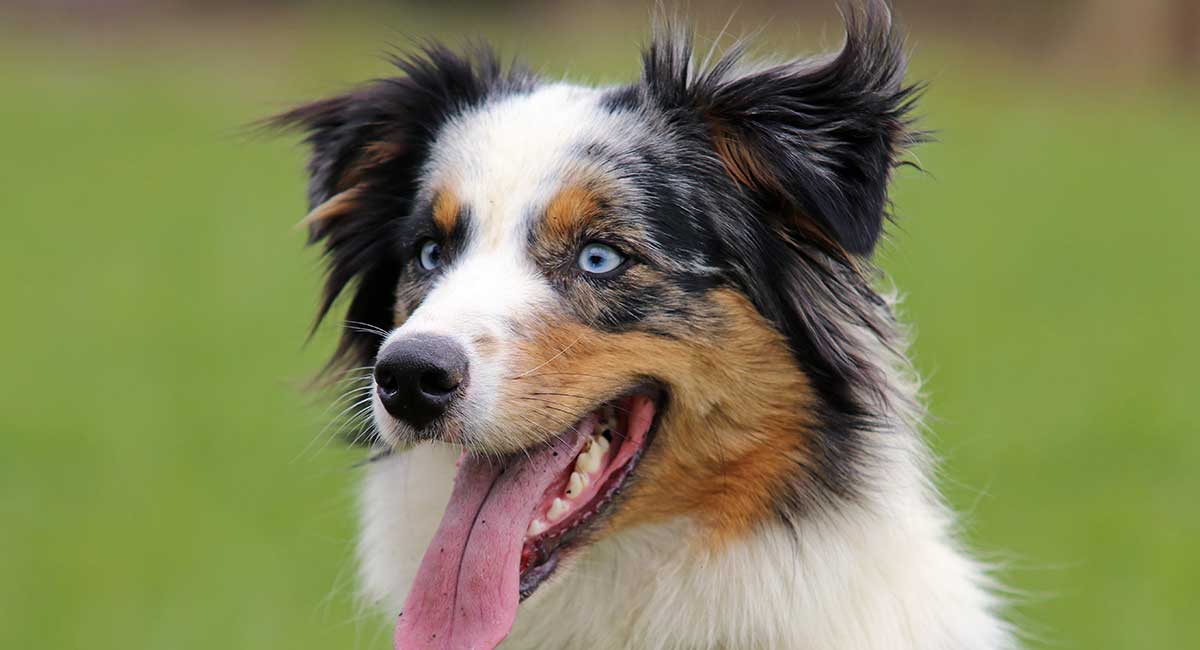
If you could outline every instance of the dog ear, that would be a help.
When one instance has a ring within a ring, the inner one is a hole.
[[[402,76],[377,80],[345,94],[300,106],[265,121],[266,126],[303,132],[310,149],[308,195],[310,211],[302,223],[308,227],[311,244],[322,244],[327,265],[325,285],[314,328],[324,319],[341,293],[354,286],[342,338],[331,364],[364,365],[372,360],[380,338],[363,330],[372,327],[390,329],[393,325],[396,289],[402,265],[396,252],[397,221],[410,213],[422,170],[437,132],[448,119],[499,91],[515,91],[531,82],[523,70],[511,70],[505,75],[492,51],[480,45],[467,56],[459,56],[443,46],[430,43],[415,56],[392,59]]]
[[[887,183],[905,148],[920,138],[910,130],[908,114],[920,89],[902,84],[906,63],[901,40],[892,26],[889,9],[881,0],[868,0],[864,6],[845,8],[847,31],[844,47],[833,56],[747,69],[742,64],[743,47],[736,47],[707,70],[692,70],[690,36],[677,34],[657,38],[643,54],[643,88],[662,106],[700,117],[711,147],[732,179],[791,225],[811,236],[814,229],[844,251],[862,256],[871,254],[880,236],[887,211]]]

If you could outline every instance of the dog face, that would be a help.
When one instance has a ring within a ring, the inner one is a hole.
[[[855,433],[868,427],[880,371],[862,333],[883,336],[886,310],[871,289],[868,258],[883,228],[888,177],[910,135],[905,115],[914,91],[901,85],[903,57],[884,11],[852,15],[845,48],[834,57],[755,68],[743,67],[736,52],[706,70],[692,70],[687,38],[661,37],[644,52],[642,80],[626,87],[595,89],[543,83],[521,70],[504,72],[487,52],[464,58],[437,47],[397,63],[406,75],[286,113],[277,123],[304,128],[312,148],[309,227],[330,261],[322,316],[349,287],[348,323],[334,362],[373,367],[372,400],[379,446],[401,446],[434,440],[464,449],[448,512],[424,559],[398,631],[398,640],[429,642],[432,635],[484,643],[503,639],[520,600],[595,539],[640,523],[681,516],[693,519],[719,544],[770,517],[791,517],[828,499],[850,497],[865,461]]]
[[[505,454],[541,444],[602,403],[658,381],[636,365],[602,368],[601,345],[590,338],[650,332],[677,339],[701,305],[701,285],[712,286],[712,269],[701,248],[703,229],[653,209],[660,195],[634,172],[644,154],[629,145],[646,126],[635,114],[609,111],[603,104],[604,92],[563,86],[548,86],[488,102],[448,123],[435,138],[400,249],[411,251],[400,278],[395,329],[381,347],[380,358],[405,357],[413,340],[429,340],[461,359],[464,370],[451,395],[439,402],[431,419],[414,416],[408,399],[391,410],[387,399],[376,399],[376,414],[384,435],[397,442],[433,438],[461,444],[486,453]],[[687,247],[673,246],[669,236],[690,241]]]

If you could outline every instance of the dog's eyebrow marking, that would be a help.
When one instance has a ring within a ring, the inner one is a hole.
[[[462,204],[453,192],[447,190],[443,190],[438,192],[434,200],[432,210],[432,217],[436,226],[444,235],[449,236],[454,232],[462,210]]]
[[[545,211],[544,226],[548,234],[557,237],[568,237],[582,224],[601,215],[603,202],[590,185],[573,183],[565,186],[548,203]]]

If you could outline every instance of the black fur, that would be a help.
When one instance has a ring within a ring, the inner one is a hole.
[[[906,117],[919,88],[903,85],[905,59],[901,40],[891,26],[890,14],[884,4],[870,1],[861,8],[846,9],[847,33],[843,49],[831,60],[798,60],[742,74],[736,72],[743,59],[744,47],[735,47],[708,70],[693,70],[691,37],[669,32],[654,41],[643,55],[642,95],[683,120],[701,118],[711,132],[720,131],[760,160],[775,182],[750,188],[765,205],[777,205],[813,220],[847,251],[861,256],[872,252],[881,234],[887,206],[887,184],[903,150],[918,139]]]

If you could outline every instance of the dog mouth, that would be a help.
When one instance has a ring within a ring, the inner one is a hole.
[[[590,428],[591,435],[582,438],[584,444],[570,465],[546,491],[526,530],[520,564],[520,598],[524,600],[552,575],[561,557],[570,552],[608,511],[639,461],[658,419],[657,394],[642,392],[609,403],[592,413],[575,428],[581,434]]]
[[[453,492],[438,530],[427,549],[396,626],[395,648],[494,648],[511,630],[518,604],[552,576],[563,558],[585,546],[589,537],[599,529],[640,460],[656,428],[661,410],[661,392],[656,388],[640,388],[592,410],[548,444],[518,452],[498,461],[465,452],[459,461]]]

